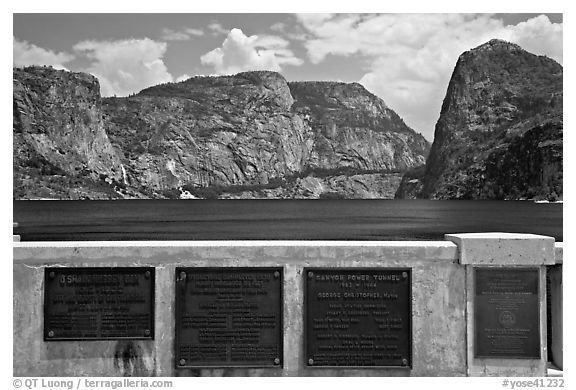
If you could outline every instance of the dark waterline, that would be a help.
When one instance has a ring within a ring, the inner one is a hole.
[[[562,218],[563,204],[538,204],[526,201],[441,201],[419,200],[155,200],[121,200],[115,201],[13,201],[14,221],[20,223],[14,234],[20,234],[23,241],[176,240],[444,240],[444,233],[499,232],[529,233],[553,236],[558,241],[563,241]]]

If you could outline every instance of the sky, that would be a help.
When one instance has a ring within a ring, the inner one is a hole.
[[[550,57],[563,64],[563,14],[311,14],[207,14],[13,14],[13,66],[50,65],[59,68],[90,73],[99,78],[102,96],[125,96],[156,84],[182,80],[195,75],[222,75],[251,70],[271,70],[281,72],[288,81],[311,80],[328,80],[359,83],[383,100],[404,119],[408,125],[431,141],[450,76],[460,54],[494,38],[498,38],[516,43],[532,53]]]

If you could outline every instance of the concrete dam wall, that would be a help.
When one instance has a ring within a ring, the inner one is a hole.
[[[13,250],[13,303],[14,376],[460,376],[545,376],[549,360],[562,369],[562,244],[549,237],[522,234],[490,233],[446,235],[446,241],[390,242],[253,241],[235,242],[15,242]]]

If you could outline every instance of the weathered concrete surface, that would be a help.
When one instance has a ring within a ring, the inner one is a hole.
[[[547,323],[546,308],[546,264],[555,264],[557,256],[562,257],[561,244],[557,247],[554,242],[554,238],[529,234],[491,233],[473,233],[469,234],[445,234],[446,239],[456,243],[459,249],[460,263],[466,267],[467,323],[467,345],[468,375],[473,376],[545,376],[547,363],[547,348],[546,327]],[[474,299],[475,285],[474,270],[476,266],[483,267],[506,267],[527,266],[538,267],[540,279],[539,296],[540,308],[539,312],[540,326],[540,359],[516,359],[478,358],[474,356],[475,345],[474,341],[475,329],[474,319],[475,315]]]
[[[562,264],[563,262],[563,242],[557,242],[555,245],[555,264]]]
[[[557,368],[563,369],[563,267],[562,263],[557,265],[547,267],[547,271],[550,279],[550,283],[551,321],[552,343],[549,347],[552,353],[552,362]]]
[[[474,319],[475,315],[474,298],[475,285],[474,280],[474,267],[470,265],[466,265],[467,315],[467,342],[468,376],[502,376],[515,377],[546,376],[547,360],[546,317],[546,288],[545,267],[539,267],[540,282],[539,294],[540,308],[539,312],[540,326],[540,359],[476,358],[474,354],[475,342],[474,344],[475,326]]]
[[[552,237],[530,234],[500,233],[467,233],[463,234],[446,234],[445,238],[457,244],[460,252],[460,264],[488,265],[505,265],[509,266],[518,265],[535,265],[554,264],[555,248],[554,238]]]
[[[14,264],[13,271],[14,293],[13,306],[13,360],[15,376],[145,376],[170,375],[170,363],[165,346],[172,342],[173,322],[163,320],[172,314],[167,309],[173,300],[172,290],[157,287],[155,294],[155,341],[130,340],[106,341],[77,341],[43,342],[44,264]],[[156,267],[156,281],[164,279],[167,285],[173,276],[165,267]],[[80,267],[89,266],[119,266],[117,261],[104,261],[96,264],[92,262],[78,262],[72,265]],[[145,265],[136,260],[132,262],[122,262],[122,266],[140,266]],[[58,263],[53,265],[71,266],[70,264]]]
[[[466,317],[465,270],[458,262],[456,246],[449,242],[252,242],[192,242],[14,243],[14,376],[264,376],[466,376]],[[174,273],[177,266],[241,267],[245,266],[284,267],[284,364],[282,369],[175,369],[173,352],[174,340]],[[303,267],[412,267],[413,323],[413,369],[354,369],[306,368],[304,358],[303,311]],[[156,319],[155,340],[137,341],[90,341],[44,342],[42,337],[43,267],[49,266],[156,266]]]

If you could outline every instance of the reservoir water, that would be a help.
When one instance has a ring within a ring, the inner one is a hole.
[[[423,200],[120,200],[114,201],[13,201],[14,221],[20,223],[13,234],[20,234],[23,241],[126,240],[443,240],[444,233],[499,232],[531,233],[552,236],[558,241],[563,241],[562,217],[563,205],[517,201],[445,201]]]

